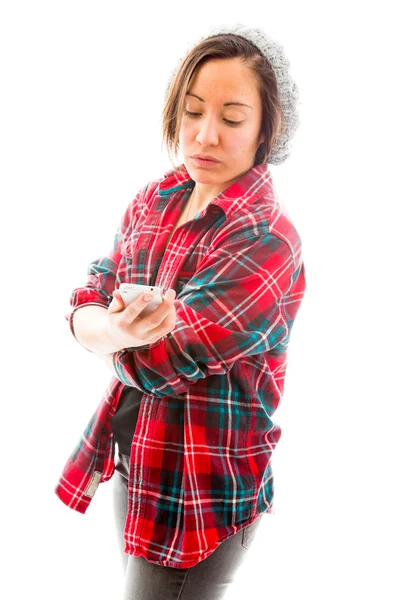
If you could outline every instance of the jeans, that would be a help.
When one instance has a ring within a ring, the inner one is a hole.
[[[191,567],[181,569],[163,566],[148,562],[144,557],[125,554],[124,549],[125,545],[123,537],[127,512],[128,494],[129,457],[118,452],[118,459],[116,463],[116,470],[113,476],[113,504],[116,529],[125,579],[123,600],[218,600],[224,597],[239,568],[246,557],[262,518],[264,512],[250,525],[244,528],[220,544],[209,557]]]

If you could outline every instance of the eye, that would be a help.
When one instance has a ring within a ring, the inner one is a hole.
[[[232,120],[224,119],[229,125],[235,126],[239,125],[242,121],[237,122]],[[196,116],[202,114],[200,113],[191,112],[185,109],[184,111],[186,115],[195,117]]]

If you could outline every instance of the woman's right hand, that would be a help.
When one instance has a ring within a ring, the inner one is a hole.
[[[108,312],[104,315],[103,330],[105,337],[113,344],[115,348],[114,352],[130,347],[136,347],[153,343],[157,341],[169,333],[174,330],[176,319],[176,310],[174,306],[174,302],[176,295],[175,290],[169,289],[165,295],[161,304],[149,315],[142,317],[140,315],[141,311],[145,308],[148,303],[143,300],[144,293],[125,307],[119,290],[114,290],[113,294],[114,298],[108,308]]]

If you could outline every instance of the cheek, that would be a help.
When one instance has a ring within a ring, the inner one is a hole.
[[[193,127],[186,125],[188,124],[183,124],[181,127],[179,135],[179,141],[181,146],[184,145],[192,140],[193,136],[195,136],[196,135]]]
[[[242,131],[236,131],[232,133],[232,135],[227,138],[227,143],[229,146],[230,155],[235,156],[239,156],[247,153],[252,142],[252,136],[250,136],[248,132]]]

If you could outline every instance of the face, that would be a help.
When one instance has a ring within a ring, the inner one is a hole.
[[[254,74],[245,67],[240,57],[232,59],[212,59],[201,66],[185,98],[184,110],[179,136],[179,148],[185,165],[191,177],[196,183],[197,198],[212,199],[238,179],[253,166],[255,154],[259,146],[265,139],[265,134],[258,140],[261,124],[262,114],[261,99],[255,83]],[[201,164],[192,159],[193,154],[202,154],[211,155],[219,161]],[[229,104],[242,103],[243,105]]]

